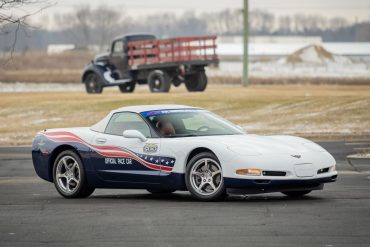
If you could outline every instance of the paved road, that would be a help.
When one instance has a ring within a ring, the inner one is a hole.
[[[233,196],[222,202],[206,203],[194,201],[187,192],[182,192],[164,196],[154,196],[144,191],[134,190],[97,190],[89,199],[68,200],[61,198],[56,192],[52,184],[47,183],[36,177],[30,160],[23,153],[28,148],[10,149],[0,149],[0,246],[113,246],[295,246],[370,246],[370,173],[358,172],[344,161],[345,154],[353,152],[351,146],[343,143],[329,143],[322,143],[335,155],[339,163],[340,176],[336,183],[327,185],[324,191],[317,191],[302,199],[289,199],[278,193],[251,196],[249,197]]]

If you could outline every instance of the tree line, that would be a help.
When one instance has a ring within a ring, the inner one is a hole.
[[[85,5],[76,7],[69,13],[54,15],[53,20],[56,25],[56,30],[32,29],[25,28],[18,35],[18,41],[15,47],[17,51],[34,50],[44,50],[50,44],[73,44],[77,47],[83,48],[94,44],[102,49],[106,47],[112,38],[120,34],[145,32],[152,33],[161,38],[176,36],[195,35],[207,35],[211,34],[227,36],[236,35],[242,35],[243,31],[242,10],[232,10],[228,9],[220,12],[196,14],[191,11],[184,12],[181,16],[170,13],[159,13],[142,17],[134,17],[123,9],[118,9],[105,6],[94,8]],[[305,15],[299,14],[288,16],[276,16],[272,13],[262,10],[251,10],[249,16],[250,36],[263,35],[279,36],[284,35],[304,35],[321,36],[324,42],[370,42],[370,22],[355,23],[341,17],[329,18],[319,15]],[[0,24],[1,30],[8,35],[0,35],[0,49],[4,51],[11,50],[12,38],[17,26],[13,23]]]

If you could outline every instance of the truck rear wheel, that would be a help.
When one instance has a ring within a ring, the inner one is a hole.
[[[130,93],[134,91],[136,83],[135,85],[135,82],[131,82],[121,85],[119,85],[119,88],[122,93]]]
[[[151,71],[148,76],[147,81],[151,92],[167,92],[170,90],[171,84],[171,80],[169,76],[166,71],[158,70],[153,70],[155,71]]]
[[[195,73],[196,74],[187,75],[185,78],[185,85],[188,91],[192,92],[203,91],[206,89],[208,81],[206,74],[204,70],[202,70]]]
[[[100,78],[96,73],[91,72],[86,76],[84,80],[86,91],[87,93],[92,94],[98,94],[102,93],[103,89]]]

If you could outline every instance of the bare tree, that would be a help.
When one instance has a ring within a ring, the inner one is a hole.
[[[13,42],[11,46],[10,53],[11,53],[10,58],[11,58],[14,52],[15,47],[17,40],[19,30],[24,27],[32,27],[28,24],[27,20],[30,16],[34,15],[49,7],[53,4],[45,0],[0,0],[0,34],[9,35],[11,32],[4,28],[7,25],[11,24],[15,25],[14,36]],[[33,6],[37,7],[37,11],[29,12],[24,9],[29,6]]]
[[[88,5],[81,5],[76,7],[74,11],[70,13],[55,16],[55,20],[61,30],[65,30],[70,39],[77,47],[86,48],[88,45],[95,44],[99,46],[100,50],[105,46],[119,28],[118,26],[122,24],[121,20],[123,20],[124,12],[105,6],[100,6],[92,10]]]
[[[87,45],[91,44],[91,36],[92,22],[93,14],[91,8],[87,5],[81,5],[77,7],[73,12],[61,15],[56,15],[55,18],[56,22],[60,28],[65,30],[70,39],[74,42],[77,47],[87,47]]]
[[[98,46],[99,44],[99,49],[102,50],[103,48],[109,41],[112,37],[112,35],[116,32],[117,28],[117,24],[124,15],[124,12],[119,12],[115,9],[104,6],[100,6],[92,12],[92,23],[94,31],[94,36],[95,34],[97,41]]]

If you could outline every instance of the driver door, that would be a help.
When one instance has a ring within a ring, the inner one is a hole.
[[[159,183],[160,167],[159,168],[160,160],[159,154],[160,152],[160,138],[152,138],[150,129],[146,122],[136,113],[128,112],[120,112],[112,115],[110,120],[104,133],[100,133],[95,136],[93,141],[96,152],[97,162],[95,162],[95,169],[100,178],[106,181],[111,182],[148,183]],[[127,138],[123,137],[123,132],[127,130],[137,130],[146,137],[146,141],[143,141],[138,138]]]
[[[122,40],[117,40],[113,42],[111,56],[110,62],[115,66],[116,71],[113,72],[117,73],[118,72],[120,78],[117,79],[123,79],[128,77],[128,66],[127,55],[125,51],[124,50],[124,41]]]

